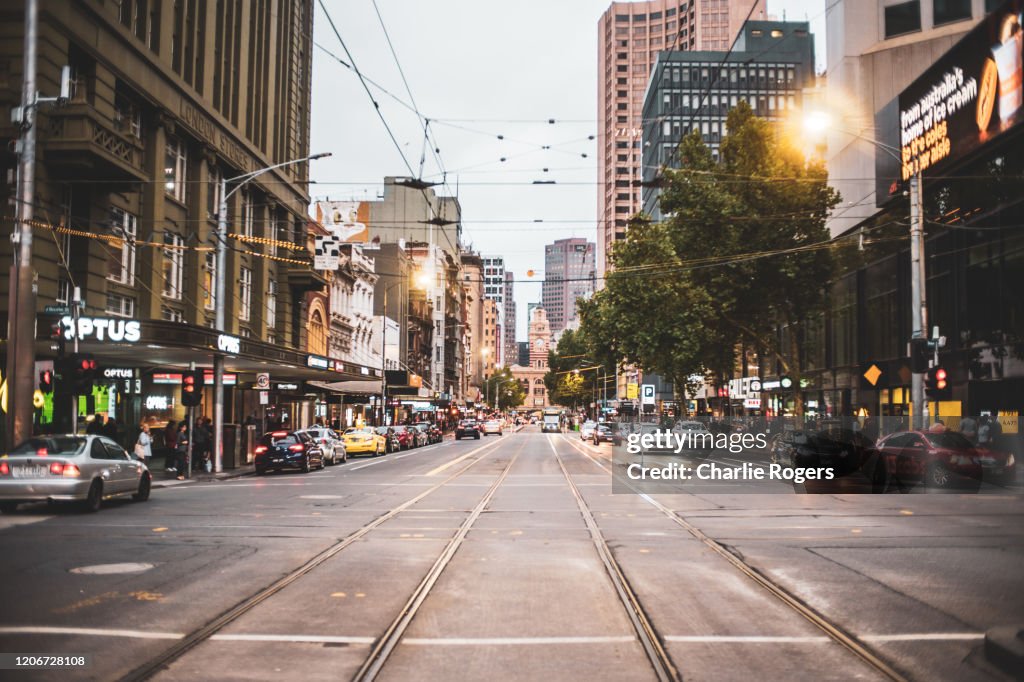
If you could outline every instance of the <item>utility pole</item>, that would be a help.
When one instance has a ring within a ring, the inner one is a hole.
[[[382,331],[381,354],[382,365],[381,370],[381,416],[379,426],[386,426],[387,403],[386,356],[387,313],[387,299],[388,287],[384,287],[383,304],[381,320],[382,320]]]
[[[18,141],[17,204],[15,214],[17,223],[11,236],[13,260],[9,276],[8,335],[7,368],[6,374],[8,411],[6,434],[9,448],[31,436],[33,417],[32,401],[35,353],[34,342],[36,287],[32,265],[32,228],[30,222],[33,218],[34,189],[36,96],[36,52],[38,11],[37,0],[25,0],[25,33],[23,63],[23,86],[21,108],[21,135]]]
[[[928,326],[927,321],[926,289],[924,254],[924,233],[923,186],[921,173],[917,172],[910,178],[910,204],[911,297],[912,317],[912,338],[926,338]],[[911,396],[912,400],[912,427],[919,429],[927,428],[928,417],[927,410],[927,403],[924,393],[925,374],[915,372],[912,376]]]

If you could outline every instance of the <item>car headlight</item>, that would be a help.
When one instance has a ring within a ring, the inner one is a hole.
[[[1015,458],[1012,452],[1007,457],[1006,464],[1007,468],[1015,465]]]

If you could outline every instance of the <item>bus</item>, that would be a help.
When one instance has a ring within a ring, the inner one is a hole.
[[[560,422],[561,410],[554,408],[548,408],[543,411],[542,433],[551,432],[557,433],[560,432]]]

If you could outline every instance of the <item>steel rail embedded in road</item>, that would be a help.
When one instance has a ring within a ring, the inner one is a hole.
[[[525,445],[521,445],[499,476],[486,492],[454,535],[398,615],[392,622],[353,678],[353,682],[369,682],[376,679],[392,652],[399,642],[421,606],[462,543],[470,529],[490,502],[499,487],[504,481]]]
[[[148,679],[199,644],[208,639],[226,626],[338,554],[364,536],[452,481],[480,461],[483,457],[477,457],[453,474],[407,501],[376,518],[333,545],[322,551],[291,572],[255,593],[191,632],[167,649],[118,679],[122,682],[137,682]],[[503,441],[499,440],[480,445],[462,457],[468,457]]]
[[[581,514],[584,519],[598,554],[644,650],[659,680],[663,682],[681,679],[667,652],[645,612],[638,598],[631,587],[594,518],[593,514],[568,472],[552,440],[549,436],[548,441],[555,455],[556,460],[570,488]]]
[[[894,682],[905,682],[907,678],[886,662],[856,637],[818,611],[692,524],[681,517],[677,513],[649,495],[638,490],[629,481],[622,481],[642,498],[745,575],[826,634],[834,641],[853,653],[865,663]],[[563,435],[566,441],[585,456],[597,463],[582,447]]]

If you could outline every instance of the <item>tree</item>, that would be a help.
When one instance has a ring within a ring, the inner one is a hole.
[[[655,224],[641,215],[630,222],[627,239],[616,244],[612,253],[613,270],[606,279],[606,287],[581,308],[581,332],[588,338],[600,338],[605,349],[619,359],[673,379],[680,400],[691,375],[731,376],[740,349],[753,349],[759,357],[774,359],[797,383],[803,372],[804,336],[801,323],[824,312],[833,267],[834,243],[830,243],[825,218],[840,198],[828,185],[823,165],[810,161],[768,121],[756,117],[744,101],[727,116],[728,134],[720,144],[721,160],[716,162],[696,130],[682,140],[679,149],[682,169],[664,169],[664,187],[659,202],[666,221]]]
[[[524,389],[513,375],[509,366],[507,364],[485,380],[481,389],[484,394],[485,403],[493,409],[496,403],[498,409],[504,411],[513,409],[523,404],[527,397]]]

